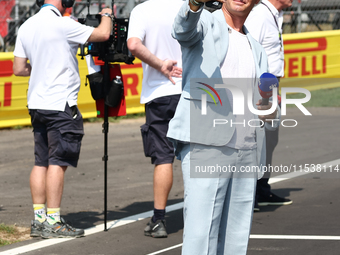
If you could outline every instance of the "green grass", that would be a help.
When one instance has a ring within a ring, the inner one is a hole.
[[[20,232],[15,226],[9,226],[2,223],[1,225],[0,223],[0,247],[21,241],[24,233]]]
[[[4,240],[0,238],[0,247],[3,246],[11,244],[12,242]]]
[[[8,234],[12,234],[16,233],[16,229],[12,226],[8,226],[3,224],[0,224],[0,232],[6,233]]]
[[[321,90],[311,91],[311,98],[309,102],[302,104],[306,107],[340,107],[340,88],[334,88],[330,89],[325,89]],[[287,98],[292,99],[299,98],[303,98],[306,96],[305,95],[301,93],[296,93],[298,94],[289,94],[288,93]],[[295,105],[292,105],[288,104],[287,107],[292,107]]]

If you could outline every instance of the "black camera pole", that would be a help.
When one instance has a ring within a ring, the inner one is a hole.
[[[104,231],[107,231],[107,180],[107,176],[108,154],[108,141],[109,123],[108,118],[109,106],[104,102],[104,121],[103,125],[104,141],[104,154],[103,158],[104,164]],[[109,91],[110,77],[109,61],[109,57],[106,53],[105,55],[104,64],[104,76],[103,78],[105,90],[107,92]],[[112,15],[114,15],[113,10],[114,12],[114,0],[112,0]]]
[[[104,101],[104,121],[103,125],[104,141],[104,155],[102,160],[104,161],[104,231],[107,231],[107,172],[108,152],[108,134],[109,130],[108,113],[108,107]],[[110,80],[109,66],[108,61],[109,60],[105,59],[104,64],[104,79],[105,89],[108,88]]]

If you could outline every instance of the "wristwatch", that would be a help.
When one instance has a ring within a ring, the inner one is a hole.
[[[108,17],[112,19],[112,15],[108,13],[101,14],[102,18],[104,16]]]

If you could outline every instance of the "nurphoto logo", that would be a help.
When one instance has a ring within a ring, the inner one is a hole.
[[[260,110],[253,106],[253,89],[247,89],[247,95],[244,95],[243,90],[234,85],[224,83],[222,84],[214,84],[214,87],[206,83],[196,81],[196,84],[201,84],[195,88],[202,90],[201,99],[201,115],[207,115],[207,110],[208,104],[207,95],[211,98],[217,107],[225,107],[226,102],[224,100],[216,90],[217,89],[225,89],[231,93],[232,97],[231,103],[234,115],[244,115],[245,111],[245,100],[247,99],[247,105],[250,112],[255,115],[269,115],[274,112],[278,105],[278,82],[276,83],[270,80],[260,79],[259,86],[259,91],[263,101],[271,98],[271,107],[267,110]],[[292,87],[281,87],[281,115],[286,117],[288,104],[295,105],[304,115],[309,116],[313,115],[302,105],[311,99],[311,92],[304,88]],[[292,119],[286,119],[284,120],[276,119],[268,120],[273,127],[275,122],[280,121],[282,126],[287,127],[294,127],[298,124],[296,120]],[[248,120],[248,126],[253,127],[259,127],[264,125],[263,121],[259,119]],[[287,98],[287,93],[301,93],[305,95],[305,97],[292,99]],[[230,123],[230,121],[223,119],[214,119],[213,126]],[[292,122],[292,125],[288,125],[287,122]],[[246,122],[240,124],[246,125]],[[219,102],[220,106],[217,106]]]

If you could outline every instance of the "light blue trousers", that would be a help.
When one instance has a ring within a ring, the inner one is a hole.
[[[246,175],[235,173],[211,174],[207,179],[207,173],[202,174],[202,179],[196,169],[204,170],[203,166],[228,166],[239,170],[256,165],[256,149],[250,150],[238,150],[226,147],[217,147],[211,146],[182,144],[178,149],[177,153],[182,162],[182,166],[184,186],[184,227],[182,255],[246,255],[252,220],[257,173],[247,173]],[[191,168],[191,178],[190,175],[190,166]]]

